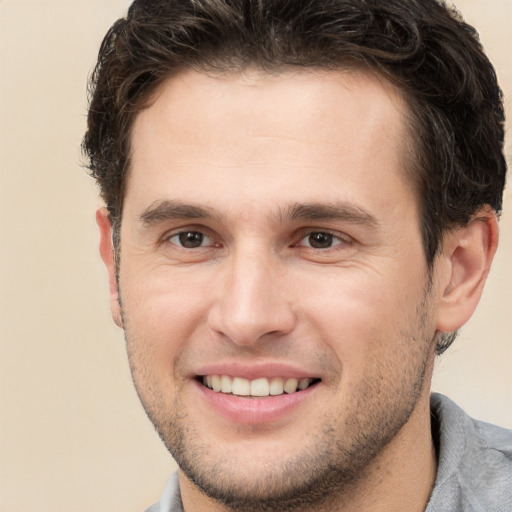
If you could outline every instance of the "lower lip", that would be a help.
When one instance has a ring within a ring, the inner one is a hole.
[[[319,385],[315,384],[304,390],[293,393],[259,398],[240,397],[235,395],[218,392],[204,386],[200,383],[196,381],[197,387],[207,405],[216,413],[235,423],[249,425],[254,425],[267,423],[281,419],[292,413],[302,405],[304,401],[311,397]]]

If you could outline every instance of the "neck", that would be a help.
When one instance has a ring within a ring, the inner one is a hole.
[[[333,501],[338,505],[325,508],[325,511],[349,511],[354,512],[363,510],[367,512],[424,512],[431,494],[435,481],[437,469],[437,459],[431,431],[429,394],[418,405],[407,423],[378,458],[373,461],[366,474],[351,491]]]

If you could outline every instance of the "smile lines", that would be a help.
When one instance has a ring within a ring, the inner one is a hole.
[[[232,378],[225,375],[208,375],[200,378],[203,385],[217,392],[242,396],[247,396],[260,397],[281,395],[285,393],[294,393],[308,388],[309,386],[318,381],[318,379],[304,378],[300,379],[275,377],[271,378],[261,378],[250,380],[240,377],[236,377]]]

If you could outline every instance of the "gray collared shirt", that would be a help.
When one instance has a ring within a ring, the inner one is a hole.
[[[434,488],[425,512],[512,512],[512,431],[470,418],[463,410],[446,397],[433,393],[431,400],[433,435],[438,455],[438,470]],[[168,482],[160,502],[149,508],[146,512],[184,512],[181,500],[177,473],[174,473]]]

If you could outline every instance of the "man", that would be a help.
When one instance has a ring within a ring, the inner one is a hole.
[[[100,252],[109,272],[113,320],[124,329],[133,379],[144,408],[179,467],[154,511],[498,511],[512,511],[512,433],[471,419],[446,397],[429,395],[434,357],[447,348],[477,306],[498,242],[498,219],[506,169],[503,153],[503,111],[495,74],[472,30],[451,10],[433,0],[334,0],[330,1],[246,0],[137,0],[105,37],[92,81],[92,95],[84,147],[107,207],[96,212],[101,235]]]

